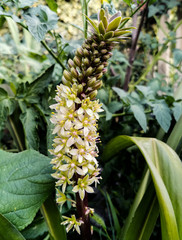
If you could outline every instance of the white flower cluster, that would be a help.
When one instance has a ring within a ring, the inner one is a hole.
[[[89,97],[81,100],[78,96],[77,84],[73,84],[71,88],[62,84],[57,87],[57,93],[55,99],[57,103],[50,106],[55,112],[52,113],[51,121],[55,126],[52,134],[56,134],[53,145],[54,149],[49,151],[55,156],[52,160],[53,168],[57,171],[51,175],[59,181],[55,182],[57,186],[62,186],[62,192],[65,193],[66,187],[68,184],[73,186],[72,192],[78,192],[82,201],[85,196],[85,191],[89,193],[95,192],[90,185],[99,183],[99,172],[98,163],[96,159],[98,155],[98,150],[96,143],[98,139],[97,126],[97,121],[99,117],[98,113],[102,111],[101,106],[98,100],[91,101]]]

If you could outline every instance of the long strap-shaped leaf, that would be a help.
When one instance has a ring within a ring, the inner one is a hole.
[[[21,233],[17,230],[15,226],[8,221],[1,213],[0,215],[0,239],[3,240],[25,240],[25,239]]]
[[[182,239],[182,204],[181,206],[182,192],[181,184],[182,180],[182,163],[177,155],[169,146],[162,142],[156,139],[150,138],[143,138],[122,136],[118,136],[111,141],[107,146],[105,150],[104,158],[107,159],[114,155],[124,148],[136,144],[140,150],[144,157],[146,161],[151,174],[157,197],[159,204],[161,220],[162,232],[162,238],[165,240],[177,240]],[[141,238],[129,238],[125,237],[121,239],[143,239]]]

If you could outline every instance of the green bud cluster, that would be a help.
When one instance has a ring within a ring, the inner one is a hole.
[[[97,94],[97,90],[102,86],[102,82],[101,78],[106,71],[107,63],[108,60],[112,55],[111,51],[116,43],[124,39],[123,35],[131,32],[132,27],[128,28],[120,28],[121,24],[129,18],[121,18],[121,12],[117,12],[116,14],[109,18],[108,14],[106,13],[104,9],[101,9],[98,18],[98,24],[96,25],[90,18],[86,17],[92,28],[92,35],[83,43],[82,47],[78,48],[72,61],[70,58],[67,65],[69,66],[68,70],[64,70],[63,75],[62,81],[65,85],[70,86],[75,82],[79,87],[79,96],[82,100],[82,98],[90,97],[90,99],[94,99]]]

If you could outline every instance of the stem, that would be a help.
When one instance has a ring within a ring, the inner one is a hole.
[[[133,13],[129,16],[132,17],[139,11],[139,10],[148,0],[146,0],[140,5],[139,6],[134,12],[131,12]],[[128,19],[125,21],[124,21],[120,27],[120,29],[130,20]]]
[[[77,209],[78,217],[82,219],[83,223],[81,226],[81,234],[82,240],[90,240],[92,239],[91,232],[90,219],[89,214],[85,214],[88,207],[88,199],[87,192],[85,192],[85,197],[82,201],[80,198],[79,193],[76,193],[76,205]]]
[[[19,135],[17,131],[14,123],[11,117],[9,115],[8,120],[8,122],[10,133],[12,136],[16,144],[19,151],[23,151],[24,149],[24,148]]]
[[[112,114],[112,118],[113,117],[126,116],[133,115],[133,113],[129,113],[123,112],[124,113],[120,113]],[[151,113],[153,111],[149,110],[144,112],[146,113],[145,114]],[[106,117],[106,116],[104,113],[103,115],[99,115],[99,118]]]
[[[66,69],[66,68],[59,58],[54,54],[54,53],[49,47],[46,43],[45,41],[41,41],[41,43],[46,49],[49,53],[56,61],[58,63],[62,66],[63,70]]]
[[[126,92],[128,90],[128,86],[130,79],[132,71],[132,67],[135,57],[136,52],[136,48],[139,36],[144,22],[145,17],[147,12],[149,1],[149,0],[146,3],[145,9],[144,9],[142,17],[137,31],[135,36],[132,40],[132,44],[129,57],[129,66],[127,68],[126,77],[125,75],[125,80],[123,88]]]

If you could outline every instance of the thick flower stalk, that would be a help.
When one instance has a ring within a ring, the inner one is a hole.
[[[57,202],[63,204],[68,200],[65,195],[66,187],[71,184],[72,190],[76,195],[76,202],[77,214],[70,217],[64,217],[67,219],[62,224],[67,225],[67,232],[71,229],[75,230],[80,234],[80,227],[83,240],[91,239],[91,233],[89,215],[93,210],[88,207],[87,193],[94,193],[93,185],[99,183],[100,175],[100,171],[96,158],[98,155],[98,149],[96,144],[99,140],[99,136],[97,132],[97,123],[99,114],[102,110],[99,101],[95,99],[98,90],[102,85],[101,77],[106,70],[107,61],[111,56],[111,51],[115,44],[123,39],[123,34],[129,33],[131,28],[124,28],[120,29],[121,24],[128,18],[122,19],[120,12],[109,18],[108,14],[101,8],[98,19],[98,24],[95,24],[91,19],[87,18],[92,28],[92,34],[77,51],[73,60],[69,59],[68,64],[68,69],[63,71],[62,84],[57,87],[57,93],[55,99],[57,104],[51,105],[51,109],[55,109],[52,114],[51,121],[55,126],[52,134],[56,134],[51,152],[55,156],[52,160],[53,168],[55,172],[52,176],[57,179],[56,186],[59,187]]]

